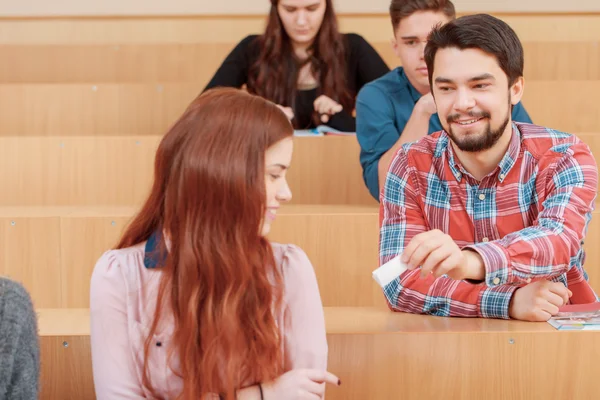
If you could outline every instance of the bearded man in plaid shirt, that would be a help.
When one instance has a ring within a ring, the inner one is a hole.
[[[592,214],[597,190],[597,165],[588,147],[575,136],[540,126],[511,122],[511,108],[521,100],[524,90],[523,67],[523,48],[515,32],[505,23],[489,15],[480,14],[460,18],[432,31],[425,52],[430,84],[444,130],[402,147],[392,161],[381,196],[380,265],[399,255],[410,269],[385,287],[384,292],[391,308],[396,311],[447,316],[499,318],[535,321],[546,321],[565,304],[594,302],[598,298],[588,283],[588,277],[583,267],[585,256],[582,246]]]

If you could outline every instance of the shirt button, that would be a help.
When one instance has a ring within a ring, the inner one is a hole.
[[[483,194],[480,194],[478,198],[482,201],[485,200],[486,197],[485,194],[481,193]]]
[[[503,180],[505,178],[505,174],[500,174],[499,176],[500,180]]]
[[[493,284],[498,285],[500,282],[500,278],[497,277],[493,279]]]
[[[529,277],[526,281],[526,283],[529,283],[527,284],[531,283],[532,279],[530,278]]]
[[[487,237],[484,237],[482,240],[482,242],[486,243],[490,241],[489,240]]]

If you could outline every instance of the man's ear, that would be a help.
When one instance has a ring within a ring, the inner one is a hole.
[[[523,95],[524,89],[524,77],[519,77],[513,84],[510,88],[511,99],[511,103],[513,106],[517,104],[521,101]]]
[[[392,37],[390,41],[392,49],[396,57],[400,57],[399,48],[398,42],[397,41],[395,37]]]

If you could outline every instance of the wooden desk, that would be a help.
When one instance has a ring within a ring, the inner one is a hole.
[[[339,308],[325,307],[325,314],[329,351],[328,369],[342,378],[342,387],[328,387],[327,400],[365,400],[411,399],[418,400],[541,399],[545,400],[582,399],[596,399],[600,393],[596,375],[596,365],[600,355],[600,332],[559,332],[546,323],[531,323],[515,321],[446,318],[405,314],[370,308]],[[89,340],[89,314],[87,309],[38,309],[42,352],[42,399],[94,399]]]

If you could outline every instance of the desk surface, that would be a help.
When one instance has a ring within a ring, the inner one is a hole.
[[[454,318],[427,316],[391,312],[385,309],[352,307],[324,307],[327,334],[379,334],[402,333],[455,333],[459,332],[472,333],[517,332],[527,333],[548,332],[559,332],[545,322],[536,323],[490,319],[466,318]],[[38,309],[40,336],[73,335],[90,335],[89,309]]]

